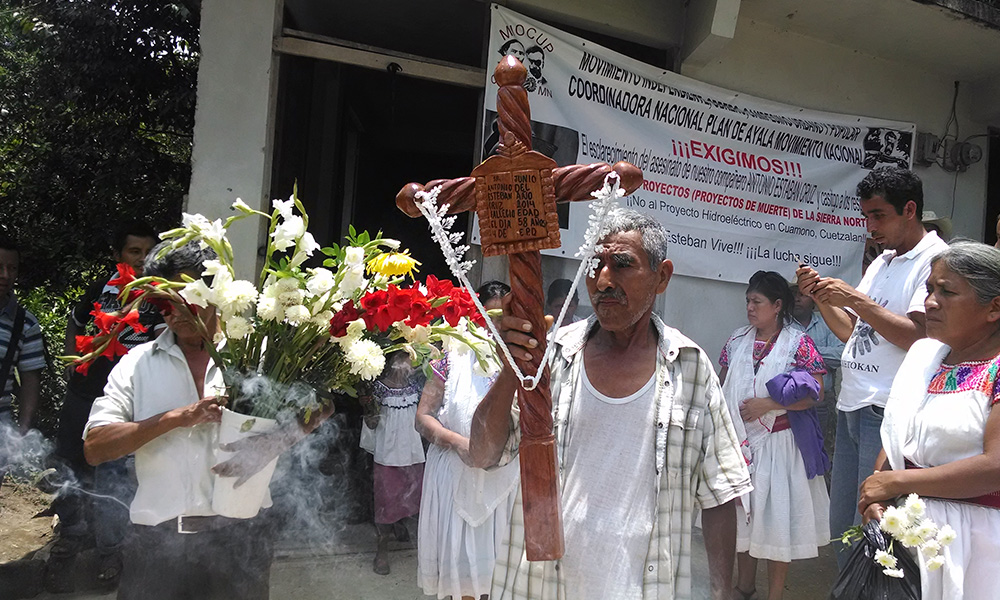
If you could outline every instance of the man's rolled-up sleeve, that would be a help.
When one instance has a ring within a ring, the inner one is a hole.
[[[127,353],[111,372],[104,390],[104,394],[96,399],[92,407],[88,421],[84,429],[83,438],[86,439],[89,432],[92,428],[115,423],[125,423],[133,421],[133,380],[135,363]]]
[[[706,358],[702,367],[709,371],[705,379],[704,392],[706,396],[706,413],[701,420],[703,435],[702,449],[704,454],[701,471],[701,477],[695,494],[702,509],[719,506],[752,490],[752,484],[745,460],[722,391],[717,378]]]

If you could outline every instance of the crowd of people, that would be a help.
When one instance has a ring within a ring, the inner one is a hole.
[[[918,493],[931,520],[954,527],[958,542],[941,549],[945,569],[917,553],[923,599],[992,599],[991,565],[1000,559],[1000,421],[990,410],[1000,397],[1000,249],[969,240],[944,241],[925,218],[921,181],[905,167],[880,167],[859,182],[857,193],[872,241],[880,246],[856,287],[803,263],[792,273],[757,271],[745,290],[746,322],[728,337],[716,367],[704,349],[658,316],[653,307],[673,276],[665,227],[642,213],[621,208],[608,216],[594,273],[584,281],[593,314],[581,319],[572,282],[557,279],[548,286],[546,313],[563,321],[542,332],[506,311],[494,321],[513,357],[538,358],[544,336],[556,347],[548,363],[566,553],[557,561],[527,561],[518,458],[520,439],[519,379],[498,354],[499,373],[481,375],[471,355],[445,353],[427,376],[411,368],[404,352],[389,356],[384,373],[361,396],[367,411],[359,443],[374,459],[375,573],[389,574],[389,542],[417,530],[418,585],[437,598],[692,598],[693,529],[702,528],[712,599],[757,599],[757,561],[767,561],[767,598],[801,597],[785,583],[791,561],[813,558],[832,540],[840,569],[851,551],[838,540],[847,528],[881,517],[901,497]],[[209,392],[220,376],[193,325],[179,312],[164,315],[148,310],[145,336],[121,341],[131,350],[118,361],[95,364],[86,376],[73,373],[60,417],[56,456],[86,487],[129,504],[128,515],[69,493],[55,499],[63,530],[52,550],[52,587],[90,527],[98,539],[101,580],[118,585],[119,598],[268,598],[273,545],[266,511],[253,519],[230,519],[211,512],[214,431],[221,411]],[[44,359],[37,319],[19,307],[12,291],[19,261],[17,246],[0,240],[0,419],[14,427],[10,403],[17,371],[21,431],[31,426]],[[155,235],[139,224],[129,224],[115,240],[114,259],[166,278],[199,277],[211,252],[189,243],[156,258]],[[105,276],[89,290],[71,316],[68,337],[86,326],[92,305],[114,310],[117,290]],[[489,281],[476,292],[487,309],[505,309],[511,300],[506,284]],[[275,455],[308,434],[328,413],[267,449]],[[200,316],[212,323],[211,307]]]

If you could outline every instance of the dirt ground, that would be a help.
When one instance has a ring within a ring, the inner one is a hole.
[[[32,517],[49,506],[49,497],[30,485],[7,478],[0,489],[0,541],[0,563],[21,559],[45,546],[52,538],[52,517]]]

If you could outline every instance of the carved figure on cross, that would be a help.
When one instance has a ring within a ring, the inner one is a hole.
[[[410,217],[419,217],[416,194],[440,186],[438,205],[449,204],[449,215],[476,209],[479,219],[483,256],[509,254],[509,273],[512,292],[511,312],[515,316],[528,320],[538,345],[530,361],[515,357],[518,368],[525,374],[538,373],[538,385],[532,390],[521,389],[518,394],[522,435],[519,449],[527,560],[556,560],[564,554],[548,366],[539,371],[546,344],[546,331],[540,249],[560,247],[556,202],[590,201],[592,192],[600,188],[612,170],[619,175],[621,188],[629,195],[642,184],[642,171],[629,163],[558,166],[551,158],[532,150],[530,111],[527,92],[523,86],[527,73],[521,62],[509,54],[496,66],[498,128],[501,142],[497,155],[490,157],[474,169],[470,177],[433,180],[424,185],[410,182],[396,196],[397,206]]]

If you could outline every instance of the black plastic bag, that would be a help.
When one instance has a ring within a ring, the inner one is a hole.
[[[903,570],[904,578],[889,577],[883,573],[884,568],[874,560],[877,550],[887,550],[892,537],[880,530],[878,521],[872,520],[863,527],[863,538],[853,544],[849,558],[839,575],[831,592],[830,600],[917,600],[921,599],[920,571],[916,561],[904,547],[898,543],[893,545],[893,553],[897,560],[897,568]]]

